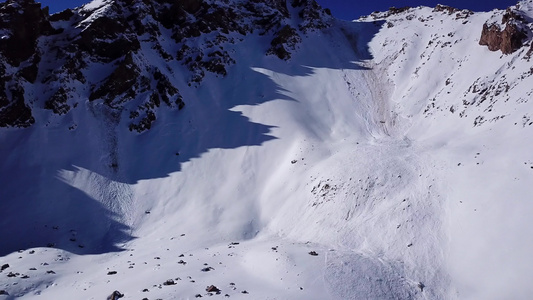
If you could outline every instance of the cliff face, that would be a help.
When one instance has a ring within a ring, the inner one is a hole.
[[[35,83],[38,73],[37,66],[41,59],[41,52],[37,47],[38,38],[58,33],[50,24],[47,9],[41,9],[41,5],[30,0],[22,1],[8,1],[0,5],[0,13],[3,17],[0,21],[0,31],[2,35],[0,41],[0,54],[2,61],[0,65],[0,127],[12,126],[19,127],[27,127],[35,122],[30,108],[26,103],[24,88],[22,82]]]
[[[502,17],[501,24],[505,26],[503,30],[497,23],[488,24],[484,23],[480,39],[479,44],[488,46],[488,49],[492,51],[497,51],[501,50],[503,54],[510,54],[517,50],[523,46],[523,41],[527,36],[527,29],[525,20],[518,12],[508,9]]]
[[[126,109],[130,111],[128,125],[130,129],[140,132],[150,128],[161,106],[171,109],[182,109],[186,103],[180,92],[184,82],[186,87],[197,87],[208,72],[224,77],[236,60],[223,46],[237,45],[250,35],[260,35],[266,44],[272,44],[271,50],[265,49],[264,54],[273,55],[286,60],[306,32],[328,27],[331,17],[314,0],[296,1],[275,0],[269,1],[215,1],[193,0],[186,1],[142,0],[129,0],[97,1],[76,10],[68,10],[49,16],[48,10],[32,0],[17,1],[9,0],[0,4],[0,11],[4,16],[0,24],[3,36],[0,42],[0,83],[5,88],[0,91],[0,127],[27,127],[35,122],[31,110],[44,108],[57,115],[66,115],[80,103],[72,99],[87,99],[91,101],[101,101],[118,112]],[[189,72],[178,79],[169,66],[177,63]],[[165,61],[167,66],[153,66],[147,63],[151,57],[158,57]],[[35,89],[40,84],[47,86]],[[292,37],[285,36],[288,31]]]

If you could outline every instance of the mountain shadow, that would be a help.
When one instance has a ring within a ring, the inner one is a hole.
[[[0,209],[4,216],[0,221],[0,235],[5,239],[0,245],[0,257],[21,249],[37,247],[54,247],[82,255],[122,251],[120,244],[133,239],[130,216],[132,203],[129,187],[139,181],[166,177],[181,170],[182,164],[213,149],[234,149],[242,147],[258,147],[277,138],[271,134],[274,125],[256,123],[233,109],[238,106],[258,105],[271,101],[296,101],[266,75],[256,72],[253,68],[262,68],[293,76],[311,76],[314,68],[348,69],[365,70],[359,63],[372,57],[366,46],[381,25],[377,23],[353,23],[343,22],[322,31],[330,40],[339,42],[337,49],[323,44],[318,47],[314,42],[328,41],[317,37],[305,38],[293,57],[287,61],[253,52],[262,47],[246,49],[246,45],[238,51],[239,61],[228,67],[228,73],[223,79],[209,73],[199,85],[180,89],[186,105],[183,109],[159,110],[152,127],[143,133],[130,132],[127,125],[129,111],[111,106],[102,101],[79,101],[78,109],[64,116],[52,115],[45,111],[35,113],[36,125],[23,129],[0,129],[0,155],[3,159],[0,165]]]

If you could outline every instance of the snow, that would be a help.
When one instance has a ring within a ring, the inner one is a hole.
[[[182,112],[169,110],[160,116],[151,131],[136,135],[108,119],[106,106],[79,98],[81,110],[76,110],[77,129],[68,131],[65,120],[26,129],[1,129],[2,205],[0,263],[11,265],[0,274],[0,288],[9,292],[7,299],[48,299],[65,298],[104,299],[116,289],[125,294],[124,299],[193,299],[197,293],[206,296],[206,286],[214,285],[234,299],[527,299],[533,291],[531,284],[533,239],[531,189],[533,161],[528,141],[533,128],[522,120],[531,113],[531,77],[520,78],[531,68],[523,59],[524,50],[504,57],[478,45],[476,38],[490,13],[477,13],[465,21],[421,7],[387,19],[394,27],[379,21],[340,22],[325,32],[310,32],[288,63],[266,55],[261,36],[251,36],[238,46],[225,45],[239,58],[223,79],[208,74],[199,87],[186,88],[178,65],[170,74],[188,104]],[[511,89],[482,102],[479,94],[467,91],[474,84],[491,86],[506,81]],[[166,63],[151,54],[146,54],[146,64]],[[8,272],[27,274],[29,279],[5,277]],[[106,3],[95,1],[83,9],[97,9]],[[474,126],[477,116],[492,120]],[[171,278],[176,285],[162,285]],[[410,22],[404,18],[412,13],[415,17]]]

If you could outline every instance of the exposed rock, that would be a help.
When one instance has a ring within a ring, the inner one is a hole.
[[[285,17],[289,17],[290,15],[289,11],[287,7],[287,1],[285,0],[252,0],[252,2],[260,3],[264,3],[271,7],[275,8],[278,11]]]
[[[3,89],[0,93],[0,127],[28,127],[35,123],[35,119],[33,118],[31,110],[25,103],[24,94],[23,88],[17,85],[9,89],[11,94],[11,101],[9,101]]]
[[[422,293],[423,291],[425,287],[425,286],[422,282],[418,282],[417,286],[420,290]]]
[[[12,277],[17,277],[17,274],[12,272],[9,272],[7,275],[7,277],[14,278]]]
[[[49,17],[47,9],[41,9],[41,3],[36,3],[32,0],[8,0],[0,5],[0,13],[2,17],[0,20],[0,28],[4,32],[4,37],[0,41],[0,51],[8,60],[13,66],[19,66],[20,63],[28,59],[35,53],[35,49],[38,37],[42,35],[49,35],[57,32],[51,25],[48,19]]]
[[[184,23],[187,19],[187,13],[182,6],[178,2],[174,2],[171,6],[166,6],[158,12],[155,16],[156,20],[162,24],[165,28],[170,29],[176,25],[180,25]]]
[[[176,283],[173,279],[170,279],[166,280],[163,284],[163,285],[168,286],[172,285],[176,285]]]
[[[329,23],[327,21],[329,18],[329,14],[324,10],[321,7],[315,0],[293,0],[292,5],[294,7],[302,7],[298,14],[302,21],[297,27],[304,32],[311,30],[321,29],[329,27]]]
[[[500,50],[502,42],[501,31],[498,25],[494,24],[491,24],[490,26],[485,23],[482,30],[481,37],[479,43],[481,45],[486,45],[490,51],[496,51]]]
[[[10,265],[8,264],[3,264],[0,268],[0,272],[1,272],[10,267]]]
[[[497,24],[493,24],[489,25],[485,23],[482,30],[481,37],[479,43],[481,45],[486,45],[490,51],[496,51],[501,50],[503,54],[509,54],[515,51],[521,47],[523,39],[526,37],[526,34],[519,29],[515,23],[507,23],[505,28],[503,32]]]
[[[411,7],[406,6],[404,7],[398,8],[394,7],[390,7],[389,10],[390,15],[399,14],[406,11],[410,9]]]
[[[297,44],[302,41],[300,37],[296,30],[289,25],[286,25],[277,33],[275,37],[271,42],[271,46],[266,53],[269,55],[276,55],[279,59],[287,60],[291,58],[291,54],[289,51],[295,49]]]
[[[50,16],[49,20],[52,22],[61,21],[67,21],[76,14],[70,9],[67,9],[60,12],[54,14]]]
[[[458,9],[450,6],[438,4],[437,5],[434,9],[433,12],[444,12],[450,15],[459,11],[461,11]]]
[[[502,17],[502,24],[506,24],[513,20],[522,21],[524,20],[524,17],[517,12],[512,10],[511,8],[507,8],[505,13]]]
[[[155,122],[156,118],[155,114],[152,110],[148,110],[146,113],[145,117],[143,117],[140,121],[136,123],[132,123],[128,126],[130,131],[134,131],[134,130],[140,133],[144,131],[149,130],[151,127],[153,122]]]
[[[412,8],[407,6],[405,7],[398,8],[394,7],[390,7],[388,11],[384,12],[376,11],[370,14],[370,16],[374,19],[378,19],[387,18],[393,15],[395,15],[410,11],[408,10]]]
[[[479,44],[488,46],[490,51],[496,51],[501,50],[503,54],[510,54],[522,47],[523,41],[527,36],[526,31],[528,27],[523,25],[525,21],[518,11],[514,11],[510,8],[508,8],[502,17],[502,24],[506,27],[502,30],[499,25],[495,23],[490,24],[484,23],[480,39]]]
[[[61,115],[68,113],[70,111],[70,107],[67,103],[68,98],[68,94],[64,88],[60,87],[52,96],[49,100],[45,102],[45,109],[48,109],[53,110],[54,113]]]
[[[531,43],[530,49],[529,49],[524,58],[528,60],[528,62],[533,54],[533,43]]]
[[[167,76],[163,74],[158,70],[154,72],[153,77],[157,82],[156,88],[161,98],[169,107],[173,107],[173,105],[169,99],[177,95],[178,95],[177,100],[176,98],[175,103],[181,110],[185,104],[182,98],[179,94],[179,90],[171,84]]]
[[[123,294],[117,290],[115,290],[111,295],[107,297],[107,300],[117,300],[125,296],[123,295],[125,294]]]
[[[212,51],[206,55],[204,55],[204,51],[198,47],[190,47],[185,45],[177,52],[177,57],[179,60],[183,60],[183,64],[187,66],[192,75],[188,83],[200,83],[205,76],[205,72],[209,72],[225,76],[227,75],[227,67],[231,65],[235,64],[235,60],[230,56],[228,52],[222,49],[222,47],[216,47],[217,49]],[[217,37],[217,40],[223,41],[228,38]],[[207,47],[215,48],[214,44]]]
[[[92,55],[96,55],[105,61],[111,61],[121,57],[131,52],[134,52],[140,49],[140,44],[135,34],[121,21],[110,18],[106,16],[102,16],[93,21],[90,25],[81,32],[80,37],[76,42],[80,49],[89,53]]]
[[[503,31],[501,36],[502,38],[501,50],[503,54],[509,54],[517,50],[523,46],[522,41],[526,38],[526,34],[522,31],[514,24],[508,23],[506,27]]]
[[[215,286],[213,285],[210,286],[209,285],[206,289],[207,292],[215,293],[219,293],[222,291]]]
[[[229,67],[236,63],[231,50],[233,45],[243,40],[239,37],[255,32],[262,36],[274,35],[269,53],[288,60],[301,40],[300,35],[309,30],[315,30],[329,26],[330,13],[319,6],[315,0],[291,0],[292,7],[289,11],[287,0],[214,1],[192,0],[177,1],[159,0],[138,0],[133,6],[131,0],[104,1],[98,10],[89,8],[77,9],[68,9],[50,16],[47,8],[41,9],[41,5],[33,0],[8,0],[0,5],[2,35],[0,43],[0,67],[0,127],[27,127],[35,122],[31,110],[34,105],[43,103],[34,99],[23,99],[31,95],[45,94],[44,108],[58,115],[65,115],[76,108],[78,101],[71,101],[72,97],[88,97],[90,101],[103,100],[113,111],[112,115],[119,119],[123,111],[128,112],[131,120],[129,130],[141,132],[151,128],[157,117],[162,102],[172,109],[183,109],[185,104],[179,90],[174,84],[177,79],[169,68],[174,56],[171,49],[180,49],[175,56],[191,73],[185,75],[190,86],[199,86],[206,75],[225,76],[231,71]],[[141,42],[144,48],[167,61],[169,65],[153,66],[141,50]],[[116,68],[102,80],[102,75],[87,68],[97,66],[103,72],[109,72],[108,66]],[[40,82],[48,90],[36,91],[31,84]],[[180,45],[172,45],[166,37],[167,33]],[[164,27],[169,30],[164,33],[160,30]],[[289,23],[296,27],[284,26]]]
[[[137,81],[137,77],[140,75],[140,71],[138,67],[134,62],[132,53],[130,51],[119,65],[100,87],[92,92],[89,98],[92,101],[98,99],[105,99],[108,104],[115,100],[118,96],[123,94],[130,90]]]
[[[5,295],[9,296],[9,293],[8,292],[4,290],[0,290],[0,295]]]
[[[30,60],[28,60],[29,64],[27,67],[20,69],[19,73],[21,77],[27,80],[28,82],[33,83],[36,81],[38,73],[38,65],[42,57],[38,54],[40,53],[35,53]]]
[[[76,80],[82,83],[86,83],[86,80],[81,70],[87,66],[87,65],[84,60],[82,55],[81,52],[77,52],[73,57],[68,58],[65,64],[61,68],[66,74],[69,78]]]

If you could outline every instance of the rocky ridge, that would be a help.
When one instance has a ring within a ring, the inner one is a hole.
[[[532,34],[532,25],[520,10],[520,5],[507,8],[501,17],[501,22],[491,19],[486,21],[483,25],[478,45],[487,46],[490,51],[500,51],[504,54],[511,54],[525,45]],[[392,6],[388,11],[382,12],[374,12],[369,17],[375,20],[388,20],[387,25],[389,28],[395,25],[388,19],[393,19],[397,16],[406,16],[407,21],[414,20],[413,8],[409,7],[396,8]],[[443,13],[449,15],[454,15],[456,20],[463,20],[462,23],[467,25],[469,17],[475,13],[466,9],[461,10],[450,6],[442,5],[438,4],[433,10],[434,13]],[[425,22],[426,20],[419,18],[418,21]]]
[[[191,0],[187,1],[143,0],[115,0],[95,1],[83,7],[49,15],[48,10],[32,0],[17,1],[10,0],[0,4],[0,11],[5,17],[0,25],[2,36],[0,43],[0,82],[5,88],[0,93],[0,127],[28,127],[35,123],[34,110],[46,109],[57,115],[66,115],[86,99],[90,102],[103,103],[115,113],[112,122],[119,122],[124,111],[129,118],[127,125],[130,130],[140,132],[150,129],[156,119],[157,111],[164,106],[168,109],[183,109],[186,105],[179,89],[198,87],[208,72],[224,78],[236,60],[224,46],[241,43],[247,35],[259,35],[270,47],[264,53],[288,60],[306,33],[330,26],[330,12],[321,8],[314,0],[227,1]],[[150,57],[161,57],[167,64],[157,66],[150,63]],[[184,67],[185,81],[176,74],[176,63]]]
[[[48,10],[32,0],[10,0],[0,4],[0,12],[5,16],[0,24],[2,35],[0,42],[0,82],[5,87],[0,92],[0,127],[28,127],[36,122],[33,112],[44,108],[59,116],[66,115],[86,98],[90,102],[103,103],[114,112],[113,123],[121,122],[123,111],[129,130],[142,132],[150,128],[157,118],[157,111],[164,106],[168,109],[183,109],[186,102],[179,89],[198,87],[208,72],[220,77],[225,77],[236,60],[226,48],[240,43],[249,35],[260,36],[268,46],[264,53],[287,61],[309,31],[321,30],[332,25],[329,9],[323,9],[313,0],[226,1],[194,0],[176,2],[161,0],[99,0],[80,8],[49,15]],[[527,43],[532,27],[517,6],[506,10],[499,22],[488,20],[483,26],[478,44],[509,55]],[[410,7],[392,8],[385,12],[375,12],[369,16],[375,20],[387,20],[387,27],[394,27],[394,17],[405,15],[407,19],[413,18]],[[473,12],[438,4],[432,12],[453,15],[465,25]],[[163,58],[167,65],[154,65],[149,61],[152,56]],[[533,46],[526,56],[530,58]],[[184,68],[176,69],[176,63]],[[176,75],[185,72],[185,77]]]

